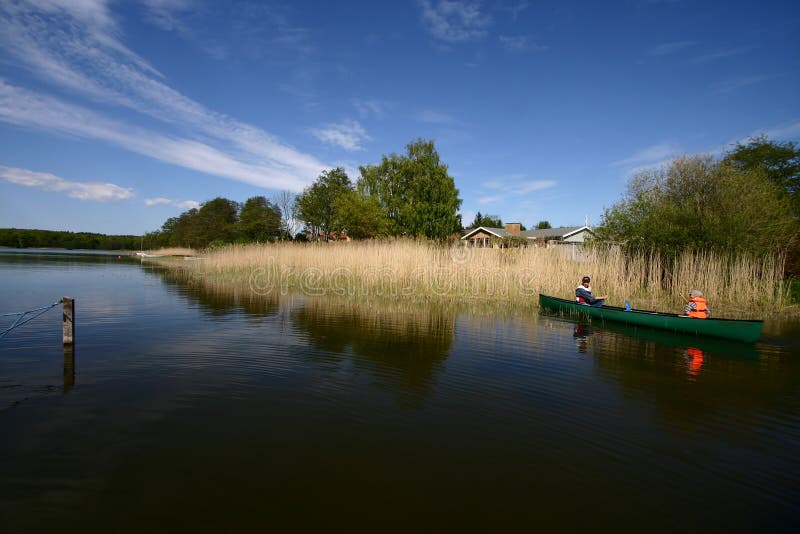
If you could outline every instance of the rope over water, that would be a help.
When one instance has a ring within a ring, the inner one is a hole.
[[[0,339],[4,337],[7,333],[20,326],[21,326],[45,313],[54,307],[62,303],[62,299],[47,306],[35,309],[19,312],[15,312],[0,314],[1,317],[14,316],[19,316],[12,325],[0,333]]]

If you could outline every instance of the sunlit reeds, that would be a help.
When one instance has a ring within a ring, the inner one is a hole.
[[[460,242],[449,247],[425,241],[398,240],[342,243],[292,243],[233,245],[209,251],[198,261],[164,262],[190,276],[222,278],[260,295],[298,292],[314,296],[372,297],[437,301],[482,302],[511,305],[536,305],[538,292],[571,299],[583,275],[591,275],[595,294],[610,294],[609,304],[622,305],[628,299],[635,308],[679,312],[684,304],[678,293],[698,288],[706,295],[715,316],[761,316],[785,310],[787,292],[782,279],[782,259],[770,256],[761,259],[710,252],[685,253],[667,268],[657,254],[627,255],[617,248],[596,247],[583,250],[566,246],[546,248],[490,249],[465,248]]]
[[[163,248],[152,250],[145,251],[150,255],[172,256],[193,256],[197,255],[197,251],[193,249],[189,248],[171,247]]]

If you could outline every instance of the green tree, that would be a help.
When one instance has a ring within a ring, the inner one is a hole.
[[[343,168],[337,168],[327,171],[323,171],[316,181],[295,198],[295,205],[297,216],[310,228],[312,235],[317,235],[320,231],[324,231],[327,237],[332,231],[339,231],[343,229],[336,224],[341,221],[337,216],[338,200],[347,193],[353,190],[353,185]]]
[[[356,191],[352,190],[344,193],[337,201],[337,226],[346,232],[348,236],[354,239],[364,239],[378,237],[384,237],[388,235],[390,225],[389,220],[377,199],[362,194]]]
[[[755,169],[762,169],[774,183],[786,191],[790,198],[796,214],[800,216],[800,149],[795,142],[778,143],[769,140],[766,135],[750,138],[746,144],[737,143],[733,149],[727,153],[724,160],[740,169],[750,170]]]
[[[229,243],[235,239],[236,233],[236,225],[238,218],[238,203],[220,196],[202,204],[197,214],[197,218],[196,223],[199,227],[199,235],[202,243],[201,246],[205,246],[214,241]]]
[[[423,236],[430,238],[444,238],[461,229],[461,219],[457,212],[462,202],[453,179],[448,173],[447,166],[442,162],[433,142],[420,139],[407,145],[406,156],[391,155],[382,157],[380,165],[369,165],[360,167],[361,177],[358,182],[358,189],[362,194],[375,198],[385,212],[390,222],[390,232],[394,235]]]
[[[486,214],[486,215],[481,214],[481,212],[477,212],[475,217],[473,221],[470,225],[470,228],[476,228],[481,226],[485,227],[496,228],[503,228],[504,226],[502,219],[499,216]]]
[[[633,177],[629,183],[627,192],[621,201],[605,211],[597,233],[598,238],[625,242],[627,248],[638,249],[654,248],[673,253],[688,248],[714,248],[755,253],[786,251],[793,237],[798,232],[798,223],[791,210],[787,196],[772,181],[762,168],[743,169],[724,161],[717,161],[709,156],[695,156],[675,159],[667,168],[646,171]]]
[[[257,196],[248,199],[244,204],[239,215],[238,228],[239,236],[248,241],[255,241],[264,242],[272,238],[278,237],[281,231],[281,211],[279,207],[273,204],[263,196]]]
[[[537,223],[536,228],[539,229],[551,229],[552,227],[548,220],[542,220]]]

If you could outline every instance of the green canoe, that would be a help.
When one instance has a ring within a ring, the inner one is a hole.
[[[603,321],[614,321],[634,326],[638,326],[683,333],[706,337],[712,337],[747,342],[754,342],[759,339],[764,321],[756,320],[739,320],[719,318],[699,319],[694,319],[676,314],[670,314],[634,309],[628,312],[623,308],[608,306],[597,308],[571,301],[539,294],[539,302],[541,309],[570,314],[579,315]]]

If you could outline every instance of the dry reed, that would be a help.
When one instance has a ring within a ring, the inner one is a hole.
[[[163,262],[191,276],[219,278],[261,295],[298,292],[313,296],[338,296],[468,302],[484,301],[504,305],[529,305],[536,302],[538,292],[570,299],[583,274],[591,275],[595,294],[610,294],[609,304],[622,306],[627,299],[636,308],[678,312],[684,305],[677,293],[697,289],[703,290],[716,317],[758,317],[783,311],[787,303],[787,290],[782,279],[782,259],[768,256],[762,259],[705,252],[683,254],[669,270],[656,254],[626,255],[617,248],[594,248],[576,252],[568,247],[507,249],[485,249],[465,248],[459,243],[449,248],[430,242],[398,240],[342,243],[292,243],[233,245],[209,251],[200,262]]]
[[[170,247],[169,247],[146,251],[148,254],[166,256],[197,256],[197,251],[190,248]]]

